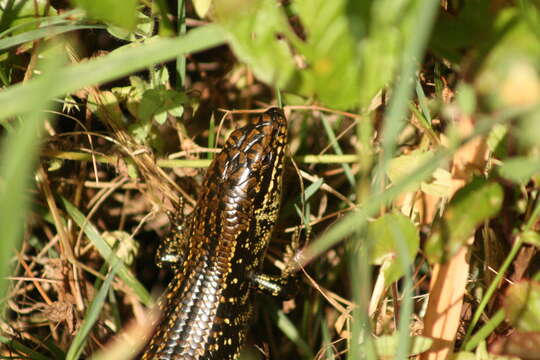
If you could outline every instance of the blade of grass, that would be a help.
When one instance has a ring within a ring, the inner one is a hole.
[[[56,79],[63,79],[52,84],[45,82],[41,77],[22,84],[17,84],[0,92],[0,120],[17,114],[31,111],[36,109],[36,101],[46,94],[52,97],[60,96],[69,93],[86,86],[97,84],[115,79],[145,68],[156,63],[166,61],[179,55],[204,50],[224,43],[224,34],[217,26],[207,25],[190,31],[184,36],[173,38],[163,38],[148,42],[141,46],[126,48],[96,59],[63,68],[55,72]]]
[[[515,242],[500,268],[496,276],[491,283],[480,303],[474,314],[468,327],[467,332],[462,343],[461,350],[469,350],[473,348],[469,341],[472,333],[483,313],[485,309],[498,287],[507,270],[512,263],[523,243],[522,237],[518,236]],[[535,207],[522,232],[529,231],[536,222],[540,214],[540,202],[538,202]],[[476,333],[475,337],[481,336]],[[476,345],[478,343],[476,339],[475,341]]]
[[[409,176],[405,176],[393,186],[387,189],[382,193],[369,195],[359,207],[358,211],[348,214],[338,223],[309,245],[302,253],[302,263],[304,264],[352,234],[358,229],[365,225],[365,221],[376,213],[380,207],[389,203],[411,185],[427,179],[438,166],[450,156],[460,147],[480,135],[487,134],[494,125],[509,121],[517,116],[524,116],[535,109],[531,107],[519,107],[497,114],[497,117],[492,117],[479,119],[472,134],[462,139],[450,138],[447,147],[441,148],[430,158],[411,171]]]
[[[61,34],[77,30],[92,29],[104,29],[107,27],[103,25],[73,25],[64,25],[50,26],[43,28],[35,29],[37,30],[28,31],[18,35],[0,40],[0,51],[7,49],[11,47],[26,43],[46,37],[52,37]]]
[[[84,232],[106,261],[111,261],[117,258],[109,246],[99,233],[99,232],[91,223],[87,222],[85,216],[65,198],[61,198],[62,203],[68,214]],[[140,301],[147,305],[151,304],[151,299],[145,287],[139,282],[128,268],[121,262],[119,266],[118,273],[120,277],[132,290],[138,297]]]
[[[416,93],[420,107],[422,111],[425,121],[426,119],[425,125],[430,128],[431,128],[431,123],[432,121],[430,112],[428,106],[426,97],[419,79],[417,79],[416,84]]]
[[[34,19],[26,21],[8,28],[0,33],[0,39],[1,39],[7,36],[11,33],[25,27],[29,27],[35,24],[35,27],[43,26],[64,25],[68,23],[72,24],[79,19],[83,18],[84,14],[83,10],[77,9],[66,11],[59,15],[50,16],[42,17],[38,17]]]
[[[277,313],[277,325],[280,330],[304,353],[304,357],[312,359],[314,356],[309,345],[302,339],[298,330],[291,320],[283,313],[280,309]]]
[[[409,351],[411,347],[410,321],[413,311],[413,302],[412,298],[413,282],[410,263],[411,265],[414,259],[410,259],[410,253],[407,242],[396,223],[392,223],[391,230],[395,238],[400,240],[397,242],[398,258],[403,259],[399,262],[403,263],[404,281],[402,295],[402,301],[400,305],[400,309],[398,329],[398,347],[396,353],[396,360],[405,359],[409,358]]]
[[[50,360],[52,359],[36,352],[37,351],[26,346],[18,341],[13,339],[9,339],[3,336],[0,336],[0,343],[6,344],[11,348],[17,351],[20,351],[20,353],[25,355],[24,359],[39,360]]]
[[[343,155],[343,152],[337,140],[334,132],[325,116],[321,114],[321,119],[326,133],[332,147],[334,151],[337,155]],[[353,188],[356,187],[356,182],[352,173],[351,167],[347,164],[341,164],[347,179]]]
[[[101,155],[97,154],[93,155],[85,152],[63,151],[44,150],[42,156],[58,159],[80,161],[95,161],[99,163],[107,163],[112,165],[116,165],[120,159],[116,157]],[[349,155],[303,155],[295,156],[294,160],[301,163],[310,164],[354,163],[358,161],[358,156],[351,154]],[[168,168],[178,168],[182,167],[203,168],[208,167],[211,161],[210,159],[189,160],[187,159],[157,159],[157,166]]]
[[[183,91],[184,89],[186,73],[186,59],[184,55],[181,55],[176,58],[176,62],[177,82],[176,89],[179,91]],[[177,0],[177,4],[178,28],[178,35],[183,36],[187,30],[185,20],[185,0]]]
[[[114,259],[108,259],[112,264],[112,268],[89,307],[85,315],[83,324],[75,336],[66,356],[66,360],[74,360],[79,359],[89,334],[98,318],[112,283],[117,271],[121,268],[122,264],[120,259],[115,257]]]
[[[213,112],[210,119],[208,134],[209,132],[208,139],[208,148],[214,148],[216,144],[216,134],[215,117]],[[213,160],[214,156],[214,152],[208,152],[208,160]]]
[[[28,192],[32,182],[32,176],[37,157],[42,132],[43,116],[37,112],[32,112],[24,117],[15,131],[6,133],[2,140],[0,155],[2,161],[0,165],[0,227],[2,234],[0,244],[0,294],[4,294],[6,283],[5,279],[8,272],[8,265],[14,249],[18,249],[24,228],[25,219],[30,199]]]
[[[407,41],[401,59],[401,65],[398,77],[388,109],[385,113],[382,135],[382,155],[375,171],[375,180],[372,184],[371,193],[375,196],[369,196],[364,202],[364,206],[355,217],[351,216],[351,219],[357,218],[355,222],[350,222],[349,227],[358,233],[363,234],[368,218],[397,195],[399,191],[405,189],[397,185],[385,191],[385,175],[387,166],[395,151],[398,136],[405,125],[406,114],[413,90],[413,79],[419,63],[423,56],[440,3],[429,0],[424,0],[417,3],[414,35]],[[351,350],[349,358],[355,359],[365,353],[367,360],[376,359],[373,342],[371,336],[369,317],[364,309],[368,308],[369,300],[366,294],[370,293],[371,283],[371,278],[369,266],[366,261],[356,261],[352,258],[350,272],[355,284],[359,284],[353,292],[354,300],[360,307],[353,312],[354,321],[351,339],[359,339],[362,334],[365,340],[362,344],[355,340],[351,342]],[[432,167],[446,156],[444,150],[435,154],[432,162],[420,167],[420,171],[403,182],[411,181],[418,176],[426,176],[436,169]],[[343,236],[346,230],[341,226],[344,221],[327,232],[326,241],[332,236]],[[400,336],[400,351],[407,350],[407,340],[404,336]],[[363,248],[368,259],[372,244],[367,243]],[[404,315],[411,310],[406,306],[402,310]],[[400,334],[409,329],[401,327]],[[314,246],[320,242],[314,242]],[[354,254],[349,257],[354,258]]]
[[[413,93],[415,73],[417,70],[424,53],[439,6],[438,2],[428,0],[424,0],[418,6],[414,35],[406,45],[402,58],[402,62],[398,78],[388,109],[385,114],[382,136],[383,153],[381,161],[378,168],[378,175],[380,179],[384,179],[384,174],[389,160],[394,156],[394,152],[396,148],[396,141],[405,124],[405,120],[409,101]]]
[[[34,110],[24,115],[13,129],[5,132],[0,145],[0,188],[0,227],[1,231],[0,252],[0,295],[5,294],[6,286],[5,280],[9,267],[10,259],[14,249],[18,249],[24,228],[26,213],[29,206],[30,197],[28,191],[31,185],[34,168],[37,161],[43,128],[44,118],[43,110],[49,106],[50,96],[46,93],[35,99],[33,104]],[[54,83],[55,79],[51,74],[61,66],[59,57],[53,56],[43,64],[43,74],[41,78],[44,86],[50,86]]]
[[[481,341],[485,340],[488,336],[492,334],[499,325],[504,321],[505,317],[504,311],[500,308],[486,323],[486,324],[465,343],[463,347],[465,351],[469,351],[475,348],[479,345]]]

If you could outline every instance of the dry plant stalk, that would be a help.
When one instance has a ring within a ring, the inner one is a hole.
[[[421,360],[439,360],[448,359],[452,355],[457,332],[460,322],[460,317],[469,270],[469,247],[475,238],[473,234],[457,253],[446,262],[434,265],[429,292],[430,296],[427,311],[424,320],[424,330],[423,335],[432,338],[434,342],[430,350],[421,355]],[[451,169],[453,184],[451,191],[452,196],[466,184],[475,169],[483,169],[487,159],[488,152],[484,136],[474,139],[459,149],[454,155]],[[471,117],[462,115],[455,124],[463,137],[470,135],[474,129],[474,122]]]

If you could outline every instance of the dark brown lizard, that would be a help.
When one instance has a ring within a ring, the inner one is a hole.
[[[230,135],[223,148],[211,164],[202,185],[202,194],[187,222],[180,225],[158,253],[162,262],[170,263],[175,270],[175,274],[160,302],[162,317],[153,336],[143,352],[142,359],[188,359],[193,360],[236,359],[244,342],[252,311],[252,290],[270,285],[271,292],[278,292],[279,288],[269,282],[270,277],[260,274],[264,256],[279,212],[285,147],[287,142],[287,124],[282,109],[272,108],[249,121],[248,125],[236,130]]]

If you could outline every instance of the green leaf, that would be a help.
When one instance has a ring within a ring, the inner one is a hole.
[[[527,146],[533,147],[538,145],[538,138],[540,134],[540,106],[537,106],[534,110],[529,113],[519,120],[518,126],[516,131],[520,144]]]
[[[499,30],[492,33],[498,37],[487,55],[482,60],[482,65],[474,83],[478,91],[484,98],[484,103],[496,110],[504,109],[509,106],[537,105],[540,101],[540,65],[538,61],[540,57],[540,49],[538,37],[531,30],[524,17],[520,16],[516,8],[506,8],[498,13],[495,17],[495,27]]]
[[[394,359],[395,357],[398,346],[399,336],[396,334],[392,335],[384,335],[377,338],[374,341],[378,356],[382,359]],[[410,349],[408,355],[412,356],[420,354],[426,351],[432,346],[433,340],[426,337],[418,336],[413,336],[412,339]]]
[[[409,154],[396,157],[391,160],[386,170],[387,175],[393,184],[397,183],[401,180],[412,175],[411,171],[421,164],[427,161],[433,157],[433,153],[430,152],[414,151]],[[450,195],[452,183],[452,175],[446,170],[438,167],[433,173],[431,179],[422,181],[417,184],[410,184],[404,191],[406,192],[415,191],[420,188],[424,193],[441,197],[446,197]]]
[[[295,68],[292,55],[286,43],[278,39],[278,35],[288,31],[288,25],[285,17],[278,6],[278,3],[272,0],[230,0],[226,1],[222,0],[215,3],[216,19],[221,26],[228,39],[233,50],[240,60],[248,64],[259,79],[269,84],[274,84],[282,88],[288,83],[292,76]]]
[[[454,354],[451,359],[454,360],[477,360],[477,358],[475,354],[471,352],[461,352]]]
[[[452,187],[452,177],[451,173],[446,170],[441,168],[437,168],[433,173],[433,177],[430,181],[426,181],[422,182],[420,187],[423,192],[430,195],[441,197],[448,197],[451,195]]]
[[[476,96],[475,91],[473,87],[466,83],[462,82],[458,86],[456,93],[456,100],[458,105],[460,109],[464,114],[469,115],[473,114],[476,108]]]
[[[486,141],[488,146],[489,150],[494,153],[493,156],[497,158],[503,158],[507,156],[507,140],[506,136],[508,132],[508,128],[507,124],[495,124],[491,130]]]
[[[300,331],[290,319],[281,310],[277,310],[277,321],[276,323],[279,329],[300,349],[305,353],[307,358],[313,358],[314,354],[312,353],[311,348],[302,337]]]
[[[154,28],[154,19],[141,11],[137,11],[137,24],[134,30],[130,30],[122,27],[111,25],[107,27],[107,32],[117,38],[128,41],[135,41],[141,38],[148,38],[152,36],[152,32]]]
[[[116,0],[72,0],[76,5],[86,10],[90,17],[128,29],[132,30],[136,27],[137,11],[137,0],[124,0],[120,1]]]
[[[201,18],[201,19],[206,17],[206,16],[209,11],[212,4],[212,0],[192,0],[193,6],[197,15]]]
[[[411,264],[417,254],[419,246],[419,235],[416,228],[409,218],[400,213],[395,213],[391,214],[387,214],[368,224],[368,235],[371,244],[373,244],[371,263],[384,266],[382,268],[385,274],[385,283],[387,286],[396,281],[404,275],[405,268]]]
[[[349,21],[346,15],[347,7],[347,2],[343,0],[328,1],[324,0],[296,0],[295,7],[302,22],[307,36],[305,43],[300,48],[304,55],[308,65],[305,71],[305,80],[304,89],[308,94],[316,92],[322,102],[334,107],[345,108],[355,105],[358,101],[358,94],[360,90],[360,73],[359,60],[357,56],[355,39],[351,33]]]
[[[442,12],[440,17],[437,22],[433,33],[431,37],[430,48],[437,54],[455,63],[460,63],[463,52],[462,49],[475,46],[480,47],[489,44],[499,36],[494,25],[494,17],[490,8],[491,0],[471,0],[463,3],[463,7],[456,16],[446,12]]]
[[[532,281],[523,281],[510,286],[505,296],[503,305],[505,313],[511,324],[521,331],[530,332],[540,332],[540,322],[537,320],[540,319],[540,283]]]
[[[117,124],[121,124],[123,120],[123,116],[122,111],[119,105],[117,97],[110,91],[102,91],[98,93],[90,91],[87,104],[89,110],[94,114],[96,114],[106,125],[109,121],[116,122]]]
[[[504,177],[508,179],[517,183],[524,184],[528,182],[533,175],[540,173],[540,159],[532,159],[525,157],[513,157],[515,158],[506,159],[501,166],[499,170],[500,174]]]
[[[540,248],[540,234],[536,231],[531,230],[527,230],[521,234],[522,239],[524,243],[530,244]]]
[[[396,157],[391,160],[386,170],[387,175],[392,183],[396,183],[405,178],[406,177],[411,175],[411,170],[413,170],[433,157],[433,154],[429,152],[414,151],[409,154]],[[414,191],[418,189],[420,185],[420,183],[416,184],[412,184],[403,191]]]
[[[147,90],[143,93],[141,101],[138,108],[138,114],[140,119],[144,121],[152,121],[153,118],[158,115],[174,109],[183,104],[187,101],[186,96],[182,93],[172,90],[167,89],[162,85],[160,85],[155,88]]]
[[[430,262],[435,263],[443,261],[457,252],[460,248],[475,231],[478,225],[492,217],[498,213],[501,207],[503,200],[503,191],[500,184],[477,178],[457,192],[449,204],[441,220],[436,224],[432,235],[428,240],[426,244],[426,253]]]

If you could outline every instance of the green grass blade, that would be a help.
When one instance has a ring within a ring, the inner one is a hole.
[[[468,327],[467,332],[462,343],[461,349],[469,350],[474,348],[471,344],[477,344],[477,340],[473,341],[471,335],[482,315],[485,309],[498,287],[507,270],[512,263],[523,243],[523,238],[519,235],[518,237],[493,280],[487,290],[478,307],[473,315],[472,319]],[[532,225],[537,221],[540,214],[540,202],[536,204],[536,205],[532,213],[525,226],[523,231],[527,231],[531,229]],[[480,336],[477,332],[476,337]]]
[[[122,264],[120,259],[115,257],[112,261],[112,268],[89,307],[85,315],[84,322],[74,338],[66,357],[66,360],[75,360],[79,359],[82,352],[88,336],[99,316],[111,285],[117,271],[121,268]]]
[[[0,342],[7,345],[14,350],[19,351],[26,356],[25,359],[38,360],[50,360],[52,359],[43,355],[28,347],[16,340],[7,338],[3,336],[0,336]],[[18,357],[13,357],[16,358]]]
[[[176,62],[177,82],[176,89],[179,91],[183,91],[184,89],[186,74],[186,57],[183,55],[181,55],[176,58]],[[177,0],[177,4],[178,28],[177,30],[179,35],[183,35],[186,33],[187,29],[185,21],[186,14],[185,13],[185,0]]]
[[[438,2],[428,0],[424,0],[418,5],[416,26],[414,34],[406,46],[405,50],[402,57],[402,63],[400,71],[393,95],[390,102],[388,110],[385,114],[382,137],[383,153],[382,159],[378,170],[378,174],[382,180],[388,161],[393,157],[396,146],[396,141],[405,124],[408,103],[412,96],[414,85],[415,72],[417,71],[418,65],[423,56],[439,6]]]
[[[503,310],[499,309],[495,315],[489,319],[483,327],[468,340],[464,347],[465,351],[469,351],[477,347],[479,343],[485,339],[494,332],[497,327],[503,322],[505,318],[505,314]]]
[[[98,230],[91,223],[86,221],[85,216],[65,198],[61,198],[62,203],[70,217],[74,220],[77,225],[82,228],[85,234],[100,253],[106,261],[111,261],[116,258],[111,248],[101,236]],[[147,305],[152,301],[146,289],[136,278],[128,268],[122,263],[120,263],[118,273],[120,277],[133,291],[138,297],[140,301]]]
[[[334,151],[338,155],[343,155],[343,152],[337,140],[333,130],[328,122],[328,121],[324,115],[322,115],[321,118],[323,125],[331,145]],[[347,164],[341,164],[342,167],[345,173],[347,179],[353,188],[357,187],[356,186],[356,182],[352,173],[351,167]]]
[[[28,42],[40,39],[46,37],[52,37],[64,33],[77,30],[92,29],[105,29],[106,27],[102,25],[58,25],[56,26],[51,26],[30,31],[28,31],[18,35],[0,40],[0,51]]]
[[[61,96],[86,86],[94,85],[121,77],[145,68],[153,64],[169,60],[180,55],[204,50],[224,43],[224,33],[212,24],[192,30],[182,37],[157,39],[148,42],[143,45],[119,50],[97,59],[66,67],[56,72],[55,77],[62,80],[51,85],[40,77],[22,84],[17,84],[0,92],[0,119],[36,109],[36,101],[46,94],[52,97]]]
[[[296,327],[280,309],[277,313],[277,325],[284,334],[296,345],[307,358],[313,358],[314,356],[309,345],[302,339],[298,330]]]

